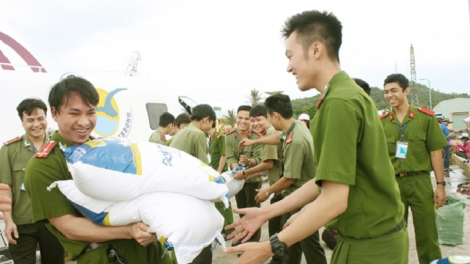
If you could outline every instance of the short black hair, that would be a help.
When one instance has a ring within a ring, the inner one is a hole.
[[[192,121],[194,120],[199,121],[206,117],[209,117],[209,120],[212,121],[216,120],[216,116],[215,112],[211,106],[207,104],[201,104],[196,106],[192,109],[191,120]]]
[[[182,124],[189,124],[191,121],[191,117],[190,115],[186,113],[181,113],[183,114],[178,115],[175,120],[175,124],[179,129]]]
[[[23,122],[23,113],[26,113],[26,115],[31,115],[32,113],[37,111],[37,109],[42,109],[47,117],[47,107],[46,105],[41,99],[37,98],[27,98],[22,101],[17,107],[17,111],[20,118]]]
[[[99,95],[95,87],[87,80],[81,77],[73,75],[69,75],[63,78],[51,88],[48,99],[50,107],[54,107],[56,112],[60,114],[60,107],[63,105],[68,103],[68,99],[72,96],[72,93],[76,93],[80,96],[84,103],[90,106],[97,106],[99,102]]]
[[[289,119],[293,117],[293,112],[292,105],[290,99],[288,95],[280,94],[270,95],[266,100],[265,103],[267,110],[267,112],[271,115],[275,112],[279,113],[284,119]]]
[[[250,105],[242,105],[240,106],[239,106],[237,110],[237,114],[241,111],[246,111],[250,112],[252,108]]]
[[[175,123],[175,118],[172,114],[168,112],[164,112],[160,117],[159,122],[159,126],[162,127],[166,127],[170,124]]]
[[[370,95],[371,88],[370,87],[368,83],[361,79],[357,78],[353,78],[353,79],[357,85],[361,87],[364,91],[365,92],[369,95]]]
[[[409,87],[409,80],[402,74],[398,74],[392,74],[388,76],[387,77],[384,81],[384,86],[389,83],[393,83],[397,82],[402,89],[403,91],[407,88]]]
[[[267,111],[266,106],[259,104],[255,106],[250,110],[250,117],[254,117],[265,116],[263,117],[267,118]]]
[[[295,30],[297,34],[297,39],[300,44],[302,44],[304,51],[307,51],[311,44],[318,41],[324,44],[327,50],[328,57],[332,60],[337,60],[339,63],[339,52],[342,42],[342,24],[333,13],[325,12],[327,11],[322,12],[315,10],[305,11],[295,15],[287,19],[282,30],[281,29],[282,35],[286,40]],[[308,56],[307,52],[304,56]]]

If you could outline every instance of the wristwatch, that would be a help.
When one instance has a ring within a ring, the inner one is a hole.
[[[266,196],[269,198],[270,194],[267,187],[266,189],[265,187],[264,191]]]
[[[444,181],[438,181],[440,182],[436,182],[436,185],[442,184],[440,185],[446,186],[446,182]]]
[[[286,244],[285,243],[278,240],[278,233],[277,233],[270,237],[270,241],[272,252],[277,256],[283,256],[288,253],[288,248]]]

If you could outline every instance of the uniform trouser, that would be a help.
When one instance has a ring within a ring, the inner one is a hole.
[[[245,183],[243,187],[239,193],[235,196],[238,208],[260,207],[260,203],[256,203],[255,198],[257,194],[257,193],[256,189],[260,189],[262,185],[261,181],[257,182],[249,183]],[[252,236],[248,242],[258,242],[260,238],[261,234],[261,229],[257,229],[259,230]],[[241,218],[244,215],[240,215]]]
[[[448,145],[443,148],[444,150],[443,162],[444,164],[444,169],[448,169],[449,167],[450,151],[450,145]]]
[[[339,241],[333,252],[330,264],[375,264],[379,263],[396,264],[408,264],[408,253],[409,243],[406,228],[404,228],[399,231],[389,234],[380,236],[375,238],[357,239],[340,236]]]
[[[228,208],[225,208],[225,206],[223,202],[215,202],[215,206],[216,208],[224,218],[224,227],[233,223],[233,213],[232,208],[230,202]],[[226,231],[223,228],[222,232],[224,232],[231,233],[233,230],[234,229]]]
[[[416,176],[404,177],[397,177],[397,181],[401,192],[401,199],[405,206],[405,221],[408,221],[408,210],[409,206],[411,209],[415,231],[416,247],[420,264],[427,264],[433,260],[437,259],[441,259],[441,252],[438,241],[438,236],[435,215],[434,194],[429,173],[425,173]]]
[[[42,263],[49,263],[53,264],[60,263],[64,263],[64,249],[56,237],[46,228],[44,223],[35,223],[33,224],[17,225],[17,229],[19,236],[17,240],[17,245],[9,244],[9,250],[15,264],[36,264],[36,251],[38,243],[39,245]]]
[[[302,254],[303,253],[308,264],[327,264],[327,262],[324,250],[321,246],[319,240],[319,232],[317,231],[304,239],[294,244],[289,247],[289,254],[284,255],[282,264],[301,264]],[[291,216],[300,211],[300,209],[286,214],[282,215],[282,224],[284,225]]]
[[[278,216],[273,218],[268,221],[268,227],[269,237],[270,237],[275,234],[281,232],[283,227],[282,224],[282,216]],[[282,200],[283,198],[282,194],[276,194],[270,199],[270,204],[273,204],[277,202]],[[273,262],[276,263],[281,263],[282,259],[282,257],[278,257],[274,256],[273,258]]]
[[[139,244],[134,240],[114,240],[111,242],[116,251],[116,252],[128,262],[132,264],[136,263],[143,264],[172,264],[173,262],[167,253],[166,255],[160,243],[156,242],[144,247]],[[116,263],[108,258],[107,252],[109,248],[109,241],[102,246],[88,252],[81,254],[77,259],[77,264],[105,264]],[[129,241],[133,241],[130,244]]]

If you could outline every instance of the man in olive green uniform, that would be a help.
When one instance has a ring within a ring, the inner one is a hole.
[[[178,115],[175,120],[175,124],[173,129],[171,133],[170,134],[172,137],[164,143],[166,146],[170,146],[171,143],[175,135],[181,130],[187,127],[191,122],[191,116],[187,113],[183,113],[179,115]]]
[[[124,226],[98,226],[82,216],[78,211],[56,187],[48,192],[47,187],[55,181],[72,179],[64,156],[61,149],[69,146],[82,144],[89,140],[90,134],[95,127],[97,118],[96,107],[99,101],[99,96],[94,86],[88,80],[70,75],[66,77],[52,87],[49,96],[49,102],[53,119],[57,122],[59,130],[52,135],[52,141],[48,142],[30,161],[26,169],[25,180],[26,189],[31,199],[33,221],[45,224],[50,231],[56,236],[67,251],[71,260],[77,260],[77,264],[86,263],[115,263],[117,258],[124,259],[130,263],[171,263],[166,255],[162,258],[163,250],[161,244],[155,240],[157,235],[147,232],[148,226],[143,223],[139,222]]]
[[[287,95],[277,94],[267,98],[265,104],[267,109],[269,121],[276,130],[283,132],[283,139],[281,145],[281,149],[283,152],[283,163],[280,168],[282,177],[265,191],[269,193],[274,193],[281,192],[284,199],[315,177],[315,166],[313,162],[313,142],[307,127],[300,121],[293,120],[293,112],[290,99]],[[323,264],[327,263],[324,251],[320,244],[318,230],[300,241],[290,246],[289,253],[285,255],[282,263],[300,264],[303,252],[308,264],[318,263]],[[301,210],[297,209],[282,215],[282,224],[284,225],[288,219]],[[279,263],[275,257],[271,263]]]
[[[213,126],[209,132],[209,145],[210,163],[211,167],[221,173],[227,170],[225,151],[225,135],[216,131],[215,128],[215,123],[214,121]],[[224,218],[224,227],[228,225],[233,223],[233,212],[230,203],[228,208],[225,208],[224,202],[215,202],[215,206]],[[224,229],[221,233],[225,233]],[[232,231],[228,231],[229,234]]]
[[[171,114],[167,112],[164,112],[160,117],[159,122],[159,126],[155,131],[150,137],[149,141],[152,142],[160,144],[165,144],[167,140],[166,139],[166,135],[171,133],[175,131],[174,129],[175,117]]]
[[[0,195],[9,197],[13,201],[12,206],[12,212],[4,212],[5,218],[5,235],[9,243],[8,245],[12,258],[15,263],[36,263],[36,256],[37,244],[39,243],[41,255],[41,259],[43,263],[64,263],[64,250],[58,240],[46,227],[43,223],[33,223],[31,208],[31,202],[24,185],[24,177],[26,165],[34,154],[48,141],[46,134],[47,124],[47,106],[41,99],[30,98],[22,101],[17,108],[18,114],[22,122],[22,125],[26,133],[22,137],[17,137],[9,141],[5,142],[0,151],[0,182],[9,185],[10,189],[0,191]]]
[[[208,159],[207,133],[212,127],[213,122],[215,122],[216,116],[214,111],[211,106],[206,104],[198,105],[192,109],[191,122],[189,126],[182,130],[177,133],[172,140],[170,147],[176,148],[189,154],[207,164],[209,164]]]
[[[263,153],[261,159],[262,162],[256,166],[245,170],[246,179],[263,176],[259,173],[265,172],[267,174],[270,187],[280,179],[280,168],[282,160],[282,154],[280,149],[280,145],[263,145]],[[265,105],[255,105],[250,111],[250,117],[251,127],[255,133],[257,133],[260,137],[269,136],[274,134],[279,135],[280,132],[277,132],[270,124],[267,117],[267,111]],[[268,226],[269,237],[275,234],[282,230],[281,216],[280,216],[269,219]],[[271,194],[266,187],[265,189],[259,189],[255,199],[257,203],[261,203],[265,201],[270,197]],[[269,202],[272,204],[283,199],[281,192],[276,192]],[[279,263],[283,258],[274,258],[270,263]],[[238,171],[236,175],[238,179],[243,177],[242,171]]]
[[[226,150],[227,164],[232,171],[236,171],[237,167],[245,169],[248,169],[255,166],[260,163],[260,161],[262,154],[262,145],[255,146],[251,146],[241,149],[238,146],[239,141],[244,138],[253,139],[257,139],[261,137],[255,133],[250,129],[249,112],[251,110],[251,106],[243,105],[237,109],[237,128],[226,135]],[[262,180],[259,176],[246,181],[241,191],[235,196],[238,208],[260,207],[260,204],[256,203],[255,199],[257,192],[256,190],[261,188],[262,184]],[[259,229],[250,241],[259,241],[261,234],[261,229]]]
[[[197,158],[204,163],[209,164],[208,155],[207,134],[212,127],[216,119],[216,114],[212,107],[206,104],[196,105],[192,110],[190,125],[176,134],[172,139],[170,146],[185,152]],[[202,251],[192,263],[195,264],[207,264],[212,262],[212,256],[211,247],[210,245],[205,248]]]
[[[392,165],[388,157],[385,135],[372,100],[339,66],[339,50],[342,40],[342,24],[332,13],[311,10],[293,16],[286,21],[283,30],[286,48],[285,54],[289,60],[287,70],[295,76],[299,89],[305,91],[314,88],[323,95],[311,124],[314,148],[314,161],[317,168],[316,177],[279,202],[256,210],[233,210],[238,213],[244,213],[245,217],[227,229],[240,225],[233,234],[247,239],[264,221],[278,215],[303,207],[299,213],[289,219],[286,227],[278,234],[271,237],[269,241],[258,245],[246,244],[224,250],[228,253],[243,252],[240,260],[257,259],[251,263],[261,263],[269,258],[272,254],[281,255],[286,254],[287,248],[325,225],[340,232],[340,240],[334,250],[331,263],[336,264],[375,263],[404,264],[408,262],[408,239],[404,227],[404,206],[400,199],[400,192],[396,182]],[[290,139],[287,135],[286,146]]]
[[[407,97],[410,91],[408,79],[403,74],[391,74],[384,80],[384,94],[385,98],[392,108],[392,111],[382,114],[381,119],[387,139],[389,156],[393,164],[397,182],[400,188],[402,201],[405,206],[405,220],[408,220],[408,208],[411,208],[415,230],[416,246],[420,264],[428,263],[433,260],[442,258],[438,240],[438,236],[435,218],[435,208],[444,205],[446,201],[442,154],[442,148],[448,145],[433,111],[421,108],[417,108],[409,104]],[[437,186],[435,191],[433,192],[430,176],[430,170],[434,170]]]

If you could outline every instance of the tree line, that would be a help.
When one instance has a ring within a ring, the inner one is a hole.
[[[302,113],[307,113],[312,119],[316,112],[316,106],[322,95],[317,95],[315,96],[292,100],[292,105],[295,119]],[[466,93],[446,93],[431,89],[431,97],[433,108],[442,101],[457,98],[470,98],[470,95]],[[248,101],[246,102],[253,106],[260,103],[263,103],[265,98],[274,94],[284,93],[284,91],[272,91],[264,92],[265,95],[255,88],[250,91],[250,95],[247,96]],[[374,102],[378,110],[382,110],[389,109],[389,106],[384,97],[383,89],[376,87],[371,87],[371,91],[370,95]],[[418,97],[419,106],[429,109],[429,88],[423,84],[416,83],[416,93]],[[236,109],[228,110],[228,116],[226,116],[224,122],[228,125],[234,127],[236,123]],[[408,98],[411,104],[411,92]]]

